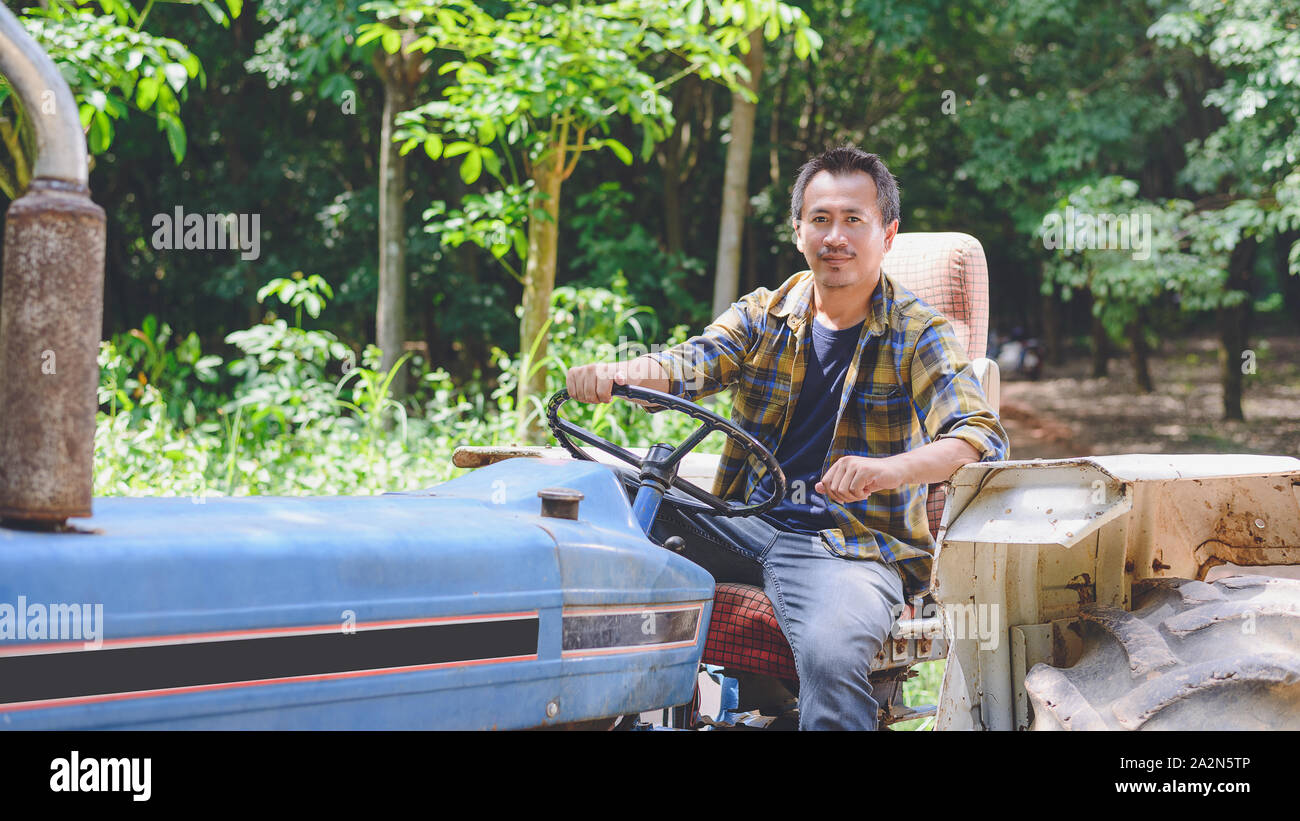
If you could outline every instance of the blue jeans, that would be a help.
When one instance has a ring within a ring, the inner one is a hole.
[[[761,517],[701,517],[696,521],[707,529],[715,529],[752,551],[742,556],[726,557],[725,562],[758,563],[765,591],[773,604],[780,626],[791,646],[799,680],[800,730],[844,729],[875,730],[879,708],[868,679],[870,665],[891,632],[894,615],[903,600],[902,578],[894,565],[872,560],[843,558],[830,553],[820,536],[783,531]],[[718,581],[749,581],[744,578],[722,578]]]

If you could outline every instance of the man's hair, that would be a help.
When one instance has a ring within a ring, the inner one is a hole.
[[[900,202],[897,181],[878,155],[865,152],[850,144],[846,144],[828,150],[805,163],[799,170],[792,192],[791,205],[791,217],[793,221],[800,221],[804,203],[804,193],[811,179],[819,172],[826,171],[833,175],[843,175],[862,171],[872,177],[877,190],[877,206],[882,218],[882,225],[887,226],[891,222],[900,218]]]

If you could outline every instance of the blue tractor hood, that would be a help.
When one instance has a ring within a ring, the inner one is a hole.
[[[606,465],[570,460],[514,459],[490,465],[430,489],[366,497],[108,498],[95,500],[95,517],[79,525],[83,533],[39,533],[0,528],[0,726],[337,727],[529,727],[616,715],[687,701],[707,627],[714,580],[699,567],[645,539],[615,472]],[[547,486],[581,491],[578,520],[542,517],[538,491]],[[626,679],[602,690],[582,683],[612,676]]]

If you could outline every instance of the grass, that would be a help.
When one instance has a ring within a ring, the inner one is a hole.
[[[904,696],[906,704],[910,707],[916,707],[924,705],[937,705],[945,667],[944,659],[920,663],[911,669],[916,675],[904,683]],[[932,716],[898,723],[890,726],[894,731],[915,731],[931,729],[935,718]]]

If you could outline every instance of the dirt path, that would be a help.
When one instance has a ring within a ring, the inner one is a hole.
[[[1013,459],[1125,453],[1252,453],[1300,456],[1300,337],[1275,337],[1255,342],[1256,372],[1247,376],[1243,405],[1246,422],[1223,422],[1217,346],[1211,337],[1167,341],[1150,365],[1157,390],[1151,394],[1138,394],[1129,361],[1120,358],[1112,359],[1108,378],[1089,379],[1090,362],[1083,355],[1056,369],[1045,365],[1042,378],[1036,382],[1003,377],[1001,411],[1011,442]]]

